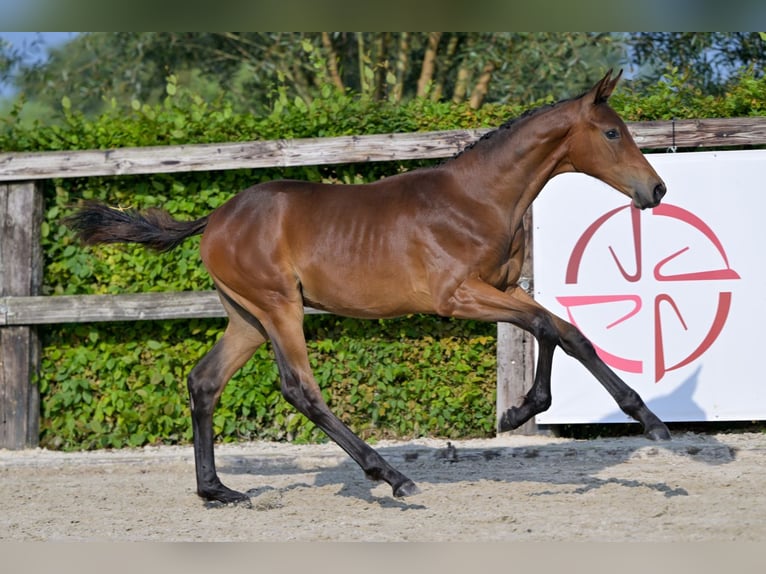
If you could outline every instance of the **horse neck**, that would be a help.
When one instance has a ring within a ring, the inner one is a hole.
[[[574,119],[566,104],[558,104],[552,108],[536,113],[530,117],[518,119],[519,125],[510,127],[507,133],[501,129],[489,139],[479,142],[472,148],[450,162],[454,174],[463,181],[463,190],[481,203],[491,203],[494,209],[506,212],[514,227],[520,225],[524,213],[547,183],[554,175],[570,170],[567,161],[567,135]]]

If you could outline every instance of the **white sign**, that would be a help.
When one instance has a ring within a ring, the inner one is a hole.
[[[766,151],[731,151],[646,155],[669,189],[660,207],[643,211],[633,208],[627,198],[602,182],[581,174],[564,174],[551,180],[533,204],[535,298],[555,314],[577,325],[596,347],[603,360],[645,400],[650,408],[665,421],[766,420],[766,386],[760,365],[766,320]],[[535,418],[541,424],[624,422],[630,420],[586,369],[557,348],[553,364],[551,409]]]

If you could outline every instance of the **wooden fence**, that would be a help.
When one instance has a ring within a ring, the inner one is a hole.
[[[37,325],[63,323],[221,317],[225,314],[214,292],[149,293],[118,295],[41,296],[42,272],[40,229],[44,210],[40,180],[58,178],[165,173],[440,158],[450,157],[489,130],[458,130],[437,132],[342,137],[83,151],[0,154],[0,426],[0,448],[19,449],[38,445],[39,395],[34,379],[39,368],[40,350]],[[641,149],[693,148],[760,145],[766,143],[766,118],[742,118],[644,122],[627,125]],[[498,324],[497,411],[499,415],[527,391],[533,376],[533,345],[529,335],[506,324]],[[532,289],[531,248],[523,272],[523,287]],[[529,422],[517,432],[534,432],[534,422]]]

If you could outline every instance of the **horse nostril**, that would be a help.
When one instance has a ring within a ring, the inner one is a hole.
[[[660,202],[666,193],[666,186],[662,183],[658,183],[655,187],[653,191],[653,197],[656,203]]]

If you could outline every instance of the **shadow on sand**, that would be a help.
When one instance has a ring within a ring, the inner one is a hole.
[[[508,483],[510,496],[515,482],[537,482],[542,486],[535,496],[559,495],[563,490],[575,494],[583,494],[613,484],[630,489],[636,488],[651,489],[666,497],[685,496],[689,493],[681,486],[671,486],[664,482],[651,482],[618,478],[599,478],[599,473],[634,458],[656,458],[658,467],[675,457],[686,457],[710,465],[726,464],[735,460],[736,451],[713,436],[678,432],[670,442],[654,442],[641,436],[585,440],[540,439],[527,441],[519,436],[521,446],[509,445],[503,437],[481,441],[466,441],[455,446],[445,439],[440,446],[432,446],[440,441],[429,440],[427,445],[416,442],[377,447],[378,452],[423,489],[430,484],[446,484],[462,482],[499,481]],[[367,480],[359,467],[339,449],[334,453],[323,450],[320,456],[301,457],[300,463],[288,452],[283,456],[270,456],[268,460],[253,457],[224,455],[219,457],[219,469],[225,483],[227,474],[252,474],[255,483],[262,485],[247,491],[256,506],[260,498],[268,500],[268,494],[276,489],[269,485],[269,475],[296,475],[296,481],[286,489],[338,485],[337,496],[358,498],[384,507],[405,510],[426,508],[415,498],[395,499],[387,488],[383,493],[378,483]],[[306,478],[307,473],[313,475],[309,483]]]

